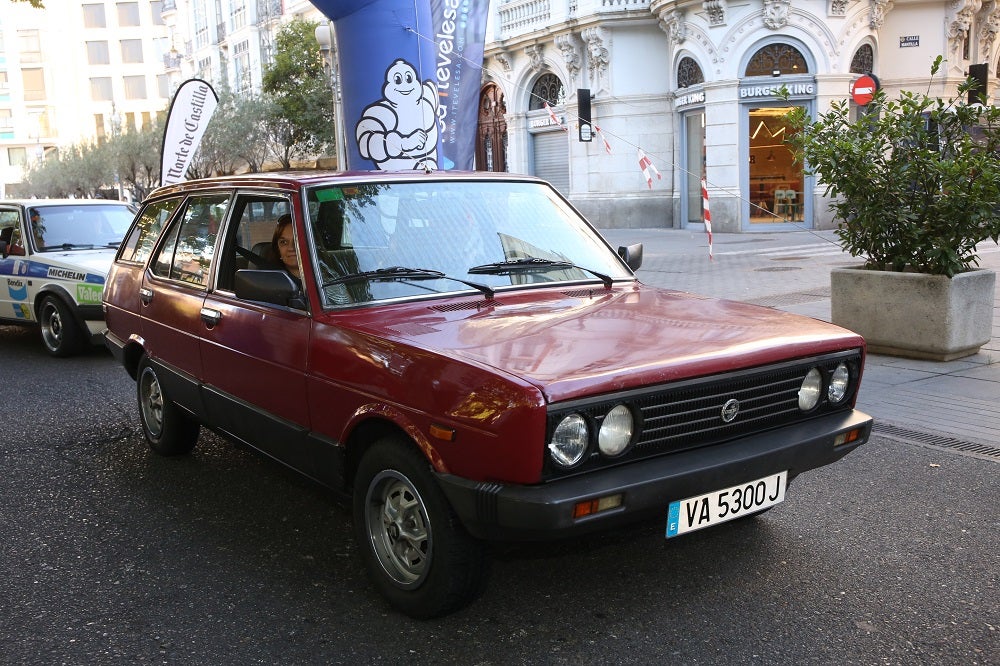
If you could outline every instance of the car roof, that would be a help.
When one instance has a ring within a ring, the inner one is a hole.
[[[501,172],[451,171],[350,171],[314,170],[287,170],[215,177],[185,181],[157,188],[148,195],[150,199],[166,195],[196,190],[242,187],[262,187],[295,191],[301,187],[324,183],[334,184],[339,181],[354,184],[368,180],[381,182],[392,181],[404,182],[440,180],[454,180],[544,182],[535,177]]]
[[[57,205],[71,205],[78,206],[101,205],[116,205],[127,206],[130,204],[124,201],[107,199],[84,199],[62,198],[55,198],[51,199],[4,199],[0,200],[0,205],[15,205],[23,207],[39,207]]]

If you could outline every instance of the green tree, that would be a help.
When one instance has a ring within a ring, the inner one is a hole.
[[[331,83],[325,71],[322,56],[315,35],[316,22],[296,18],[281,28],[276,37],[275,60],[264,70],[262,84],[265,100],[274,105],[272,113],[267,114],[265,123],[272,154],[284,168],[290,168],[292,159],[300,159],[328,151],[335,141]]]
[[[142,200],[155,187],[159,184],[160,172],[160,152],[162,143],[163,123],[158,120],[154,124],[139,131],[130,131],[115,136],[106,145],[114,174],[120,179],[122,186],[130,192],[134,200]]]

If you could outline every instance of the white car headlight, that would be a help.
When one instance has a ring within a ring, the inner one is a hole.
[[[827,397],[830,403],[836,404],[841,402],[846,397],[850,383],[850,373],[846,363],[840,363],[832,373],[827,391]]]
[[[822,394],[823,383],[820,371],[816,368],[812,368],[805,377],[798,392],[798,405],[801,411],[809,411],[816,407]]]
[[[631,410],[623,404],[619,404],[609,411],[602,423],[598,435],[598,443],[601,453],[612,458],[623,453],[630,443],[634,432],[634,419]]]
[[[589,442],[589,428],[586,420],[582,415],[574,413],[564,417],[556,427],[548,446],[552,458],[556,464],[564,468],[573,467],[583,459],[587,451]]]

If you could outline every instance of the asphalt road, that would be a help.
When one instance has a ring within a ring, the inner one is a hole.
[[[995,461],[878,438],[837,464],[797,478],[785,503],[762,516],[666,541],[659,523],[565,544],[498,546],[490,583],[483,597],[461,613],[430,622],[416,622],[391,611],[366,583],[350,532],[349,511],[332,496],[267,460],[205,433],[191,457],[162,459],[147,451],[138,428],[133,383],[103,349],[64,361],[46,357],[34,331],[0,327],[0,531],[0,663],[7,664],[859,664],[1000,664],[1000,468]]]

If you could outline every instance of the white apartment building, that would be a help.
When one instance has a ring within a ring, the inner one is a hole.
[[[0,2],[0,196],[31,195],[18,189],[25,168],[54,148],[97,139],[109,133],[145,126],[168,106],[170,91],[163,64],[169,45],[159,0],[110,1],[45,0],[45,8],[32,8],[27,2]]]
[[[168,73],[174,85],[193,77],[204,79],[217,87],[225,85],[234,91],[260,91],[263,68],[273,59],[275,35],[282,24],[298,16],[317,21],[326,19],[306,0],[163,0],[163,19],[167,26],[171,48],[167,59]]]
[[[273,41],[279,25],[297,15],[323,21],[318,11],[303,0],[45,0],[43,8],[33,8],[26,2],[0,1],[0,197],[31,196],[20,187],[25,168],[53,149],[95,140],[113,132],[146,126],[160,113],[165,112],[179,83],[195,76],[235,90],[260,90],[262,68],[273,55]]]

